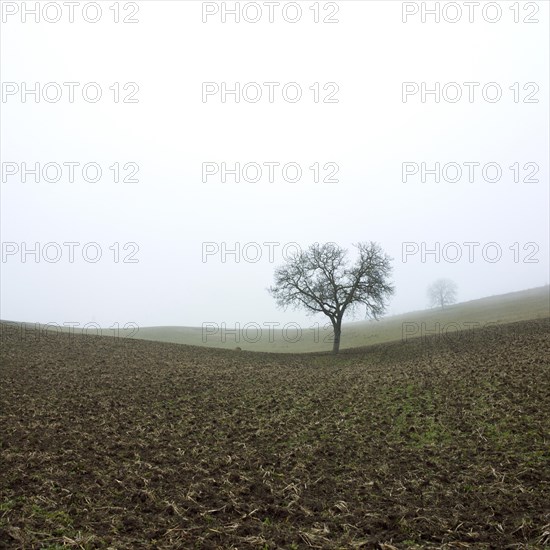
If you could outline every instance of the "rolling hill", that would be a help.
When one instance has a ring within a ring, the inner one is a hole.
[[[524,320],[550,317],[550,286],[542,286],[537,288],[484,298],[452,305],[443,310],[433,309],[413,312],[384,318],[379,321],[366,321],[347,323],[343,326],[341,349],[351,348],[380,343],[425,336],[435,332],[443,336],[448,332],[459,330],[474,330],[493,323],[500,324]],[[254,342],[249,341],[257,337],[252,329],[247,340],[242,333],[237,342],[234,334],[226,334],[226,342],[222,341],[222,331],[212,334],[203,333],[202,327],[141,327],[135,337],[140,339],[220,348],[233,349],[238,346],[244,350],[286,353],[329,351],[332,346],[331,341],[332,329],[323,329],[322,322],[319,330],[304,328],[300,339],[294,343],[289,341],[298,335],[296,331],[289,330],[285,338],[281,330],[272,330],[271,336],[268,327],[263,327],[261,340]]]

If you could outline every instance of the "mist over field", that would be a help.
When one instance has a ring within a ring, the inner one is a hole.
[[[315,243],[334,242],[353,251],[352,243],[375,240],[393,258],[395,290],[387,313],[397,314],[427,308],[426,287],[442,276],[457,281],[459,302],[541,286],[549,283],[548,60],[547,34],[548,2],[536,2],[537,12],[525,5],[517,13],[502,1],[500,20],[494,8],[476,10],[470,24],[467,5],[455,24],[451,6],[436,18],[421,12],[434,7],[395,2],[349,2],[319,4],[304,1],[298,21],[294,7],[274,9],[272,24],[265,5],[258,23],[251,7],[236,22],[230,5],[177,1],[140,3],[136,15],[131,4],[119,3],[119,13],[104,4],[99,21],[93,9],[75,8],[73,24],[64,10],[55,24],[53,7],[39,19],[4,7],[2,29],[2,206],[2,319],[30,322],[78,323],[199,326],[205,323],[296,322],[306,326],[313,321],[301,311],[280,311],[265,290],[272,283],[274,270],[292,252]]]
[[[451,2],[385,0],[213,1],[189,0],[1,1],[0,6],[0,513],[0,548],[23,550],[100,549],[289,549],[450,550],[458,548],[536,550],[549,547],[550,274],[550,3],[542,0]]]

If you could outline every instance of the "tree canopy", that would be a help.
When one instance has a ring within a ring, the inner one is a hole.
[[[430,285],[427,292],[429,301],[431,307],[435,307],[439,306],[443,309],[445,306],[450,305],[456,302],[457,286],[455,282],[449,279],[440,278]]]
[[[377,318],[384,313],[387,305],[386,300],[395,291],[389,280],[392,271],[391,260],[375,242],[362,242],[354,245],[358,252],[358,257],[354,263],[349,262],[347,250],[333,243],[320,244],[316,243],[290,257],[285,264],[276,269],[274,285],[268,289],[280,307],[304,308],[310,314],[322,313],[330,319],[334,329],[333,353],[337,353],[340,345],[341,327],[344,314],[361,306],[365,306],[365,313],[367,317]]]

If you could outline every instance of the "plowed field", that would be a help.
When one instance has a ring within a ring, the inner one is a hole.
[[[0,473],[0,548],[51,549],[64,547],[133,549],[214,548],[266,549],[319,548],[543,548],[550,543],[550,319],[545,319],[438,337],[383,344],[339,354],[282,355],[209,349],[143,341],[63,334],[45,336],[3,325],[0,378],[1,464]]]

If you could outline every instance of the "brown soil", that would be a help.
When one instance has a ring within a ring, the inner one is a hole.
[[[1,456],[0,479],[0,548],[55,549],[63,547],[132,549],[217,548],[291,549],[296,548],[515,548],[543,548],[550,543],[550,350],[550,318],[461,334],[374,346],[340,354],[276,355],[208,349],[142,341],[62,334],[48,336],[2,324],[0,387]]]

